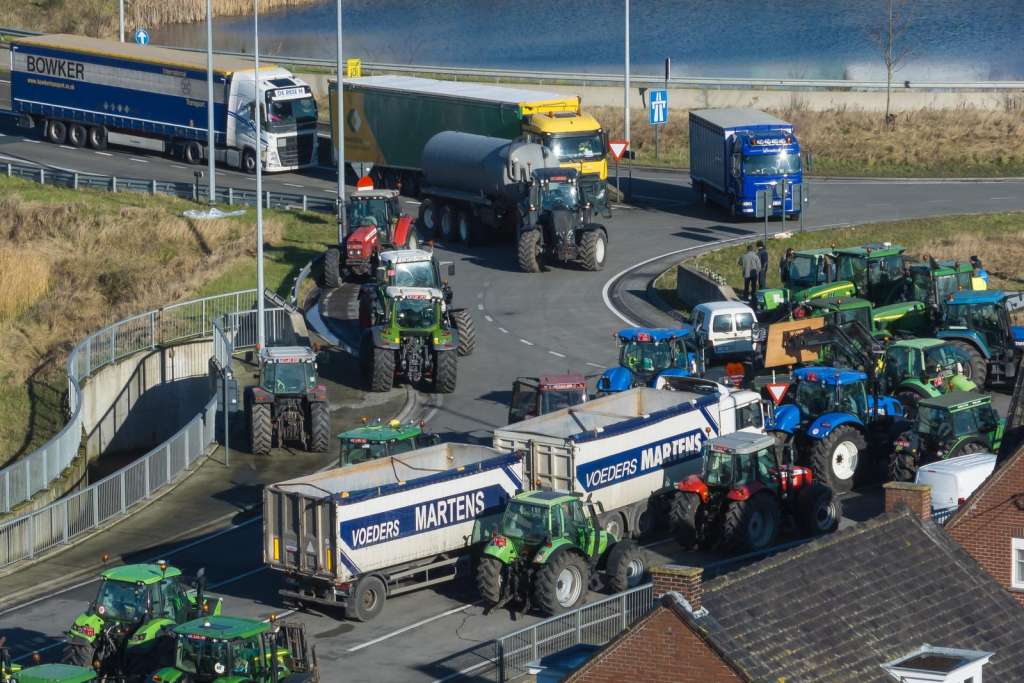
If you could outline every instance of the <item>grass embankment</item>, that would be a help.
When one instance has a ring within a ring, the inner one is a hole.
[[[814,111],[801,107],[770,112],[794,125],[804,151],[813,151],[813,174],[820,175],[895,177],[991,177],[1024,175],[1024,120],[1019,109],[1008,100],[1007,111],[974,109],[926,110],[898,114],[895,130],[886,129],[881,113],[842,110]],[[688,167],[689,163],[688,110],[672,110],[669,122],[662,127],[660,161],[655,159],[654,129],[648,124],[646,112],[634,112],[631,121],[632,147],[639,163]],[[588,109],[606,126],[612,139],[622,136],[622,107],[594,107]]]
[[[34,449],[63,426],[62,402],[66,384],[63,364],[72,345],[89,333],[126,316],[183,299],[255,286],[255,237],[254,214],[214,221],[193,221],[181,217],[182,211],[196,205],[169,197],[60,190],[0,176],[0,314],[0,337],[4,345],[0,358],[0,466]],[[266,286],[285,295],[299,269],[324,248],[336,230],[331,222],[317,215],[272,211],[265,213]]]
[[[972,255],[979,256],[990,275],[990,287],[1019,291],[1024,285],[1024,214],[1019,212],[896,221],[823,231],[804,232],[783,240],[771,240],[768,244],[770,255],[767,285],[774,288],[780,285],[778,261],[788,246],[798,250],[834,245],[838,247],[863,245],[867,243],[889,241],[906,247],[908,254],[918,256],[926,254],[942,259],[950,258],[965,261]],[[742,291],[743,281],[738,261],[747,246],[737,245],[709,252],[685,262],[721,275],[737,291]],[[668,301],[675,304],[676,270],[673,266],[655,280],[654,288]]]
[[[116,37],[118,33],[118,0],[0,0],[0,14],[4,26],[49,33],[69,33],[108,38]],[[206,21],[206,0],[131,0],[125,3],[126,32],[141,26],[151,28],[167,24]],[[212,0],[212,8],[215,16],[251,14],[253,5],[252,0]],[[260,0],[261,13],[309,4],[317,0]]]

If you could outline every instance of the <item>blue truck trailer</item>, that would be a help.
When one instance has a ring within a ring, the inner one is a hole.
[[[772,190],[772,215],[780,215],[784,209],[787,216],[797,216],[802,209],[799,201],[795,206],[793,187],[802,184],[802,172],[800,146],[791,124],[762,111],[740,108],[693,110],[689,114],[690,170],[692,186],[705,204],[715,203],[726,208],[732,216],[754,216],[756,192],[765,189]],[[784,177],[787,183],[785,197],[781,197],[780,182]],[[806,192],[799,191],[799,195],[806,201]]]
[[[54,34],[15,39],[11,46],[11,104],[22,126],[38,129],[43,138],[53,143],[103,150],[110,144],[168,153],[194,165],[208,158],[207,59],[205,54],[70,35]],[[233,57],[214,56],[214,102],[215,160],[255,173],[257,158],[255,119],[258,99],[262,126],[262,164],[266,171],[286,171],[316,164],[317,108],[310,86],[285,69],[269,64],[261,64],[258,77],[251,61]]]

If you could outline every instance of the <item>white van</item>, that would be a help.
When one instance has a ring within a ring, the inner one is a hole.
[[[972,453],[921,466],[917,472],[915,482],[931,486],[932,509],[935,513],[957,508],[980,486],[995,469],[997,456],[991,453]]]
[[[755,334],[757,319],[753,309],[748,305],[735,301],[718,301],[700,304],[694,307],[692,313],[693,328],[699,345],[703,347],[709,357],[715,356],[749,354],[757,351],[758,343]]]

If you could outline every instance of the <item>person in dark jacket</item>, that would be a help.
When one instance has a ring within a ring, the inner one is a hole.
[[[779,263],[780,279],[784,286],[788,283],[789,277],[789,267],[794,258],[794,250],[790,246],[785,252]]]
[[[758,274],[758,289],[764,289],[766,285],[766,275],[769,262],[769,254],[763,241],[757,241],[758,250],[757,255],[758,255],[760,266]]]

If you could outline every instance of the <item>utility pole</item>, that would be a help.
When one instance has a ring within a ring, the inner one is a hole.
[[[631,141],[630,134],[630,99],[629,95],[630,89],[630,0],[625,0],[625,28],[624,83],[624,136],[626,141]]]
[[[212,6],[212,0],[207,0],[207,38],[208,48],[207,52],[208,102],[208,171],[209,179],[208,202],[210,207],[214,206],[216,202],[215,157],[214,88],[213,53]]]
[[[258,30],[258,8],[259,0],[253,0],[254,8],[254,64],[255,68],[254,79],[256,104],[255,108],[256,166],[257,233],[257,350],[261,350],[265,347],[264,294],[263,245],[263,203],[262,180],[262,117],[264,106],[260,88],[260,78]]]
[[[124,0],[119,0],[119,24],[120,42],[125,42],[125,31],[124,8]]]
[[[343,245],[346,231],[345,196],[345,158],[344,135],[345,118],[344,113],[343,73],[342,10],[342,0],[337,0],[336,20],[337,24],[336,48],[337,54],[337,84],[335,109],[337,113],[337,124],[336,137],[338,166],[337,173],[337,210],[338,244]]]

